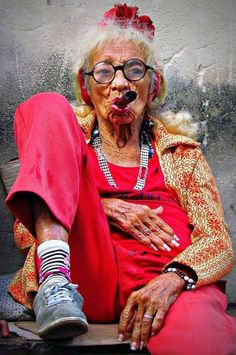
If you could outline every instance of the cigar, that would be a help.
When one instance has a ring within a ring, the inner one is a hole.
[[[132,91],[127,91],[129,92],[126,92],[124,96],[119,100],[115,103],[117,107],[122,108],[120,109],[124,108],[130,103],[135,100],[137,96],[136,92]]]

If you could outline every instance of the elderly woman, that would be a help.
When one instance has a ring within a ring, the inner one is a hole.
[[[70,337],[85,332],[88,327],[87,319],[92,322],[113,322],[119,319],[119,341],[124,340],[131,332],[131,350],[137,350],[147,346],[151,354],[232,354],[236,352],[236,321],[224,313],[227,302],[225,296],[212,284],[231,270],[233,262],[232,248],[227,232],[219,196],[209,168],[201,153],[198,143],[185,135],[193,133],[194,125],[191,121],[185,131],[176,125],[174,114],[165,119],[152,114],[153,103],[162,103],[165,95],[165,85],[152,42],[155,29],[149,17],[137,15],[137,8],[124,5],[116,5],[104,15],[98,27],[89,33],[81,46],[82,60],[77,68],[77,82],[85,105],[73,109],[64,97],[53,92],[35,95],[19,106],[15,116],[15,130],[21,165],[18,177],[7,199],[7,205],[17,217],[15,232],[18,245],[30,247],[24,267],[10,286],[10,291],[15,299],[35,311],[39,336],[48,339]]]

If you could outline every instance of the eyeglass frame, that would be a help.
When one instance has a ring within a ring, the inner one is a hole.
[[[106,61],[103,61],[96,63],[91,71],[87,72],[84,71],[84,75],[92,76],[93,78],[98,84],[103,85],[111,84],[115,77],[117,71],[120,70],[121,70],[125,78],[130,82],[137,81],[141,80],[149,69],[154,71],[155,73],[155,69],[154,68],[150,66],[145,64],[142,60],[136,58],[132,58],[128,60],[122,65],[115,66],[111,63]],[[96,80],[94,76],[94,68],[101,63],[105,63],[109,64],[113,67],[114,71],[113,77],[109,82],[105,83],[101,83]],[[128,79],[126,75],[125,76],[124,68],[126,64],[130,61],[134,61],[132,60],[136,60],[142,63],[145,69],[143,76],[141,78],[132,80]]]

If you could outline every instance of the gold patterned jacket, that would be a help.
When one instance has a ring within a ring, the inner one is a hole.
[[[156,116],[151,116],[154,123],[153,131],[157,153],[159,157],[167,188],[171,189],[177,196],[180,204],[187,213],[192,228],[191,239],[192,244],[172,260],[172,262],[177,262],[190,267],[196,272],[198,279],[196,287],[215,282],[231,270],[233,263],[233,254],[232,245],[227,231],[227,227],[224,221],[224,216],[221,202],[213,176],[209,167],[199,147],[199,143],[185,136],[169,133],[165,127]],[[27,251],[27,255],[24,266],[16,275],[9,288],[9,290],[15,299],[29,308],[32,308],[32,303],[34,295],[38,288],[37,272],[35,262],[35,258],[37,246],[35,240],[20,222],[16,221],[14,228],[14,234],[17,246]],[[95,124],[96,119],[94,111],[88,111],[78,108],[75,111],[78,121],[84,133],[85,139],[89,143],[92,130]]]

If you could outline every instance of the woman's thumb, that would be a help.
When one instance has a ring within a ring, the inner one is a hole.
[[[162,214],[163,210],[163,208],[164,207],[161,206],[157,207],[155,210],[154,208],[154,212],[156,212],[158,214]]]

